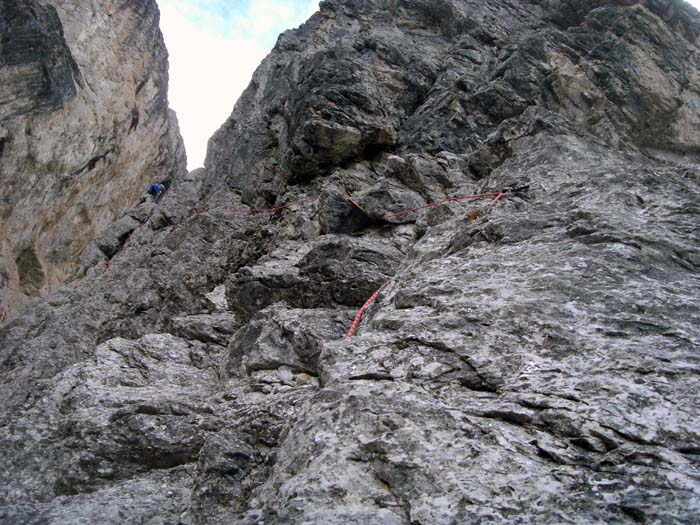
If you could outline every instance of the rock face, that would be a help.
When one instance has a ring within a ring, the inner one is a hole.
[[[175,117],[167,106],[167,56],[158,25],[158,11],[155,1],[138,2],[56,0],[41,2],[33,0],[4,0],[0,6],[0,225],[0,322],[9,320],[26,305],[52,292],[75,271],[77,258],[90,241],[134,204],[150,181],[163,179],[182,172],[184,153]]]
[[[0,521],[8,523],[213,523],[230,524],[695,523],[700,515],[700,278],[700,165],[700,14],[680,0],[612,1],[329,0],[305,26],[282,35],[227,121],[211,140],[205,169],[177,178],[161,205],[141,204],[104,232],[81,256],[82,274],[0,330]],[[352,338],[344,336],[368,298],[383,286]],[[492,196],[474,201],[455,197],[484,193]]]

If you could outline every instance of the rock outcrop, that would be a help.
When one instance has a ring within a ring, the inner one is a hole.
[[[137,206],[86,249],[81,259],[84,277],[70,282],[0,330],[0,520],[8,523],[135,522],[250,524],[695,523],[700,515],[700,279],[700,164],[700,14],[680,0],[619,1],[328,0],[306,25],[282,35],[225,124],[210,142],[205,169],[177,178],[161,204]],[[365,314],[353,338],[345,337],[360,308]],[[491,196],[475,200],[457,198],[476,194]],[[364,304],[380,288],[376,302]]]
[[[0,28],[3,38],[0,48],[0,243],[0,322],[7,321],[28,304],[51,293],[76,270],[77,258],[89,242],[135,203],[149,182],[180,174],[184,165],[184,152],[176,120],[167,103],[167,54],[159,29],[159,15],[155,1],[71,0],[4,0],[0,6]]]

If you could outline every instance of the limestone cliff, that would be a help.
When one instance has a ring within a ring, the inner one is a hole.
[[[180,173],[184,165],[184,153],[175,117],[167,105],[167,55],[160,32],[158,10],[155,1],[75,0],[4,0],[0,6],[0,225],[0,322],[9,319],[29,303],[54,291],[76,268],[77,258],[90,241],[136,202],[149,182]]]
[[[178,178],[160,206],[139,205],[105,231],[81,256],[86,277],[72,281],[0,330],[0,521],[28,523],[366,524],[569,523],[695,523],[700,515],[700,238],[697,227],[700,212],[700,14],[680,0],[328,0],[304,27],[284,33],[223,126],[211,140],[205,169]],[[345,336],[359,310],[380,289],[352,338]]]

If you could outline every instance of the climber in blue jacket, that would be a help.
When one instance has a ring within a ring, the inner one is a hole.
[[[148,189],[146,193],[152,196],[154,203],[158,198],[164,190],[165,189],[163,185],[158,183],[153,183]]]

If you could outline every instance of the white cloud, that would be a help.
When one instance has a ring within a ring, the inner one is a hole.
[[[170,58],[170,104],[177,113],[188,156],[188,168],[193,169],[203,165],[208,140],[229,115],[236,101],[247,86],[254,71],[273,46],[279,33],[304,21],[318,8],[318,2],[291,0],[270,0],[254,1],[245,7],[226,0],[158,0],[161,13],[161,26]]]
[[[251,6],[249,17],[251,30],[254,34],[261,35],[265,35],[274,31],[283,21],[292,20],[294,13],[294,9],[290,4],[266,0],[254,2]]]

